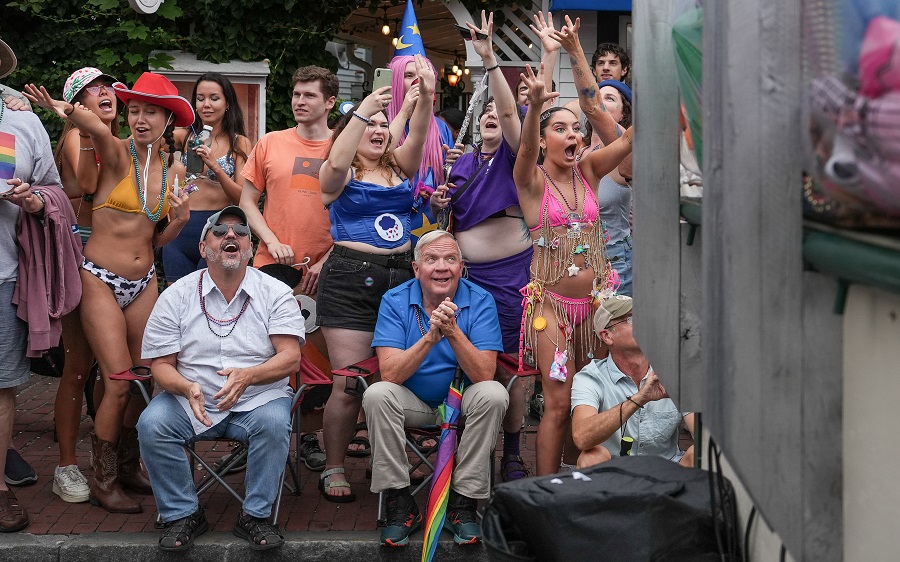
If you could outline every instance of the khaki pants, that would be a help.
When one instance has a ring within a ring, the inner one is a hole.
[[[405,446],[405,427],[417,427],[442,423],[437,408],[431,408],[404,386],[384,381],[374,383],[363,394],[363,407],[366,413],[372,451],[372,478],[371,491],[377,493],[387,489],[396,489],[409,486],[409,464]],[[496,444],[499,427],[508,406],[509,397],[503,385],[496,381],[484,381],[465,388],[462,401],[461,418],[465,425],[457,452],[451,487],[458,493],[469,498],[484,499],[489,497],[490,461]]]

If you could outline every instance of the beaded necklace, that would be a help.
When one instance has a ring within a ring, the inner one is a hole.
[[[152,212],[147,208],[146,199],[147,201],[147,180],[146,174],[143,181],[139,172],[139,166],[138,157],[136,152],[134,139],[131,139],[129,146],[130,152],[133,158],[137,188],[142,210],[149,220],[154,222],[158,222],[162,213],[165,199],[168,193],[168,184],[167,179],[168,167],[162,150],[158,151],[163,171],[162,176],[162,185],[158,204],[156,210]],[[148,165],[145,170],[145,174],[149,173],[149,160]]]
[[[247,295],[240,311],[235,317],[226,320],[215,318],[207,312],[205,304],[205,298],[202,291],[202,286],[204,271],[202,271],[200,277],[198,284],[198,294],[200,298],[200,307],[206,319],[207,325],[210,331],[215,335],[220,338],[228,337],[234,331],[237,322],[246,311],[250,302],[251,296]],[[230,328],[227,333],[223,334],[218,333],[212,327],[213,323],[220,328]]]
[[[427,331],[422,319],[419,306],[414,306],[415,315],[417,320],[417,325],[423,337],[426,335]]]
[[[555,189],[557,193],[561,196],[567,208],[573,212],[577,212],[579,207],[578,190],[576,180],[576,173],[574,165],[572,168],[572,181],[574,196],[574,207],[570,205],[565,195],[550,175],[542,165],[538,165],[539,168],[543,173],[549,182]]]

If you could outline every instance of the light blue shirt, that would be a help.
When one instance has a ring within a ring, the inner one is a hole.
[[[630,455],[640,456],[659,456],[672,460],[677,459],[681,452],[678,447],[679,429],[684,415],[670,398],[664,398],[646,404],[627,420],[624,433],[634,439]],[[621,372],[611,357],[600,360],[594,360],[575,375],[571,393],[571,409],[581,405],[591,406],[601,412],[617,406],[631,396],[638,394],[638,388],[630,377]],[[622,431],[618,429],[602,444],[614,458],[619,456]],[[641,382],[642,386],[646,378],[646,374]]]
[[[213,397],[226,384],[226,378],[216,373],[225,368],[244,368],[260,365],[276,354],[270,335],[296,335],[301,345],[305,342],[305,324],[299,305],[287,285],[254,268],[247,267],[245,276],[232,301],[228,303],[205,269],[193,273],[178,280],[161,294],[148,320],[142,341],[142,359],[152,359],[177,353],[176,370],[187,380],[199,383],[203,391],[206,412],[214,426],[229,415],[229,411],[220,412]],[[268,384],[249,386],[230,411],[246,412],[280,397],[289,397],[289,378],[285,378]],[[218,336],[228,333],[231,327],[221,327],[207,320],[200,306],[200,294],[204,297],[207,314],[218,319],[231,319],[239,314],[248,295],[250,299],[246,310],[233,326],[234,330],[225,337]],[[187,398],[175,394],[198,435],[209,429],[194,416]]]

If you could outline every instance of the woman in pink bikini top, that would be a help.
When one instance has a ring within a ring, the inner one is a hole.
[[[574,374],[592,358],[596,340],[590,322],[585,322],[592,312],[592,295],[608,290],[611,269],[607,260],[597,201],[589,185],[595,185],[632,151],[632,132],[630,128],[617,140],[575,162],[581,134],[579,119],[569,109],[554,107],[542,113],[530,111],[526,114],[514,174],[521,207],[535,247],[530,283],[522,289],[524,308],[520,356],[530,357],[541,371],[545,411],[539,426],[537,440],[537,475],[558,472],[565,437],[569,432],[569,410],[571,386]],[[529,89],[529,107],[539,108],[560,94],[545,92],[542,69],[536,77],[529,65],[521,78]],[[538,165],[539,151],[544,153],[543,165]]]

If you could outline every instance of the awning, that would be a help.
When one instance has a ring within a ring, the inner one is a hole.
[[[632,0],[551,0],[551,11],[568,10],[618,11],[632,12]]]

